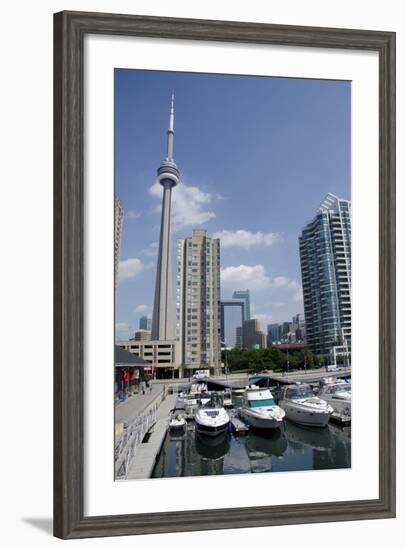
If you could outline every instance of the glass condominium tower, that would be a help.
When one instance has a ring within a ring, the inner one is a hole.
[[[313,220],[305,226],[299,238],[300,261],[301,267],[307,344],[313,353],[327,355],[335,358],[337,353],[351,351],[351,203],[332,194],[328,193],[322,202]]]
[[[251,319],[250,306],[250,294],[249,289],[245,290],[237,290],[233,292],[232,299],[234,300],[243,301],[244,303],[244,321],[249,320]]]

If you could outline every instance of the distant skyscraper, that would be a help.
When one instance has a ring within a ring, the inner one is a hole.
[[[251,319],[250,306],[250,293],[248,289],[246,290],[237,290],[233,292],[232,299],[235,300],[244,301],[245,306],[244,309],[244,320],[247,320]]]
[[[117,287],[118,275],[118,270],[120,259],[120,254],[121,242],[123,219],[124,211],[123,206],[120,200],[116,194],[115,197],[115,203],[114,226],[115,233],[114,240],[114,256],[115,278],[115,291]]]
[[[351,203],[332,194],[328,193],[320,206],[314,219],[305,226],[299,239],[300,255],[306,329],[306,340],[309,347],[314,353],[327,355],[331,354],[335,355],[339,348],[341,353],[351,349]]]
[[[151,331],[152,322],[150,317],[146,316],[142,316],[139,320],[139,328],[140,330],[144,330]]]
[[[221,301],[221,340],[227,348],[241,347],[241,342],[237,340],[237,327],[242,327],[244,319],[244,311],[245,305],[244,301],[231,300],[233,301]]]
[[[178,240],[177,269],[177,334],[180,344],[181,361],[190,368],[195,368],[206,366],[213,367],[217,373],[221,362],[220,335],[220,241],[207,236],[207,230],[193,230],[192,237]]]
[[[267,325],[267,338],[268,346],[272,345],[272,343],[276,343],[280,341],[280,325],[278,324],[271,324]]]
[[[242,331],[242,342],[243,348],[249,349],[258,347],[261,348],[267,348],[267,338],[265,334],[260,327],[260,323],[258,319],[251,319],[243,322]]]
[[[304,318],[302,314],[296,314],[292,319],[291,329],[289,330],[295,334],[295,338],[296,342],[303,342],[305,339],[305,322]]]
[[[149,330],[141,329],[137,331],[136,331],[134,335],[134,340],[139,341],[150,341],[151,339],[151,331]]]
[[[172,190],[179,182],[180,175],[177,166],[174,161],[173,156],[174,122],[174,96],[172,95],[169,123],[169,128],[167,134],[167,153],[166,158],[159,167],[157,173],[157,179],[163,188],[163,195],[160,234],[156,280],[152,325],[152,340],[170,340],[174,338],[173,329],[172,296],[171,269],[171,200]]]

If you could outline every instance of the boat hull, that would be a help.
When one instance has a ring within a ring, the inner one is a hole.
[[[169,427],[170,431],[174,432],[177,431],[181,431],[185,429],[186,425],[186,420],[184,423],[172,424],[169,425]]]
[[[298,407],[293,404],[281,401],[280,406],[285,410],[285,418],[291,421],[305,426],[314,427],[324,427],[328,424],[333,410],[317,411],[312,410],[308,411],[302,407]]]
[[[222,424],[214,426],[209,425],[201,423],[197,420],[195,420],[195,424],[196,430],[200,433],[211,437],[215,437],[219,435],[223,434],[227,431],[229,422]]]
[[[270,429],[277,429],[281,426],[283,419],[279,419],[262,416],[257,415],[253,415],[250,411],[246,409],[241,409],[241,415],[244,419],[248,423],[250,427],[257,429],[269,430]]]

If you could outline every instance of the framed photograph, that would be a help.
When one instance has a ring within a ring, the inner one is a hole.
[[[54,350],[54,534],[62,539],[382,518],[395,516],[395,34],[388,32],[62,11],[54,17],[54,236],[55,327]]]

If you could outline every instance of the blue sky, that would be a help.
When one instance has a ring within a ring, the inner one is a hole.
[[[181,173],[182,183],[173,190],[173,254],[177,239],[190,236],[193,228],[206,228],[210,235],[221,238],[222,299],[230,298],[234,289],[251,289],[252,317],[258,317],[265,328],[267,323],[289,321],[294,314],[303,312],[298,244],[298,237],[302,228],[313,216],[324,195],[329,191],[350,200],[350,82],[336,81],[115,69],[115,189],[123,203],[125,214],[123,227],[119,281],[116,305],[116,328],[118,337],[125,338],[137,328],[139,316],[151,313],[155,280],[156,248],[159,236],[161,189],[155,182],[156,170],[165,156],[166,138],[171,92],[175,91],[175,131],[174,156]]]

